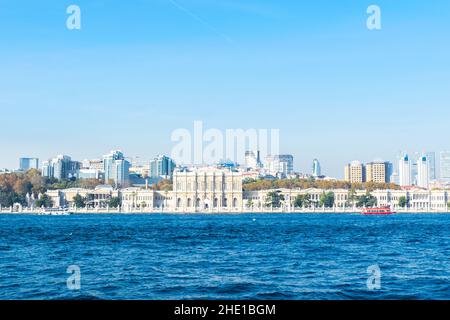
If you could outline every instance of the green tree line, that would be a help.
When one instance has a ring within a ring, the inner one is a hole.
[[[26,198],[27,194],[33,194],[36,200],[39,196],[40,197],[36,203],[36,206],[44,206],[48,207],[52,200],[46,196],[40,196],[49,190],[53,190],[71,188],[85,188],[92,189],[101,184],[101,180],[91,179],[85,179],[75,180],[75,179],[59,181],[53,178],[43,177],[39,171],[35,169],[31,169],[26,172],[1,174],[0,177],[0,205],[4,207],[9,207],[17,203],[22,205],[26,205]]]
[[[310,179],[257,179],[259,180],[251,179],[247,179],[243,181],[243,191],[256,191],[274,189],[302,189],[315,188],[327,190],[339,189],[352,190],[350,189],[359,190],[366,190],[371,191],[379,189],[384,190],[388,189],[395,190],[399,190],[401,186],[391,183],[376,183],[372,182],[360,183],[351,183],[346,181],[336,180],[317,180],[312,178]]]

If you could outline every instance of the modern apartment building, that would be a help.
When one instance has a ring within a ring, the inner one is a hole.
[[[37,158],[20,158],[19,161],[19,171],[23,171],[23,172],[27,171],[31,169],[39,169],[39,159]]]
[[[365,166],[359,161],[352,161],[351,163],[345,166],[345,181],[347,181],[351,183],[362,183],[366,181],[366,175]]]
[[[103,157],[104,179],[106,184],[113,183],[117,186],[122,187],[127,187],[129,184],[129,170],[131,165],[129,161],[125,159],[124,155],[121,151],[117,150],[111,152]]]
[[[366,181],[368,182],[383,183],[390,183],[391,181],[392,169],[392,164],[388,162],[380,161],[375,161],[370,163],[366,164]]]
[[[54,158],[47,161],[43,162],[42,167],[42,175],[45,177],[49,177],[54,178],[59,180],[63,180],[72,178],[76,178],[79,170],[81,166],[81,163],[76,161],[72,161],[71,157],[64,155],[59,155]]]
[[[163,155],[158,155],[157,157],[150,161],[150,177],[154,178],[158,178],[171,179],[176,166],[176,164],[170,157]]]

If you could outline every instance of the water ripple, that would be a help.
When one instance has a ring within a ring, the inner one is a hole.
[[[331,214],[319,215],[151,215],[84,215],[65,217],[49,217],[0,215],[0,299],[69,299],[78,300],[111,299],[450,299],[450,264],[448,258],[450,251],[450,215],[397,215],[382,217]],[[381,290],[367,290],[367,267],[378,264],[382,272]],[[70,291],[66,284],[69,275],[66,268],[75,264],[81,268],[81,290]]]

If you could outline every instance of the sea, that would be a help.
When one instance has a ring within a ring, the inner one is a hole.
[[[208,299],[306,300],[401,299],[450,299],[450,214],[396,214],[388,216],[368,216],[357,214],[255,214],[185,214],[131,214],[51,216],[0,214],[0,299],[51,300],[70,299],[83,300],[102,299],[150,300]]]

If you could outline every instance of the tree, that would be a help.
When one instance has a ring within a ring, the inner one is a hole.
[[[173,189],[173,185],[171,180],[167,179],[164,179],[160,181],[152,186],[153,191],[154,190],[163,191],[172,191]]]
[[[244,191],[253,191],[284,188],[291,189],[300,189],[317,188],[327,190],[341,189],[352,190],[360,190],[369,189],[367,190],[384,189],[399,190],[400,186],[390,183],[376,183],[372,182],[360,183],[352,183],[345,181],[334,181],[315,179],[314,178],[302,179],[297,178],[293,179],[269,179],[260,179],[256,180],[252,179],[245,179],[243,182],[243,187]]]
[[[377,199],[369,193],[365,194],[367,195],[364,195],[357,197],[357,206],[360,207],[375,207],[377,204]]]
[[[75,205],[76,208],[85,208],[86,206],[86,198],[81,196],[82,195],[76,194],[78,195],[74,196],[73,201]]]
[[[119,208],[117,207],[121,206],[121,199],[118,197],[112,197],[109,201],[109,207],[114,208]]]
[[[328,193],[323,193],[320,197],[320,206],[323,206],[327,208],[332,208],[334,205],[335,200],[335,196],[333,192],[326,192]]]
[[[35,206],[38,207],[40,207],[49,208],[53,206],[53,202],[51,198],[46,194],[44,194],[35,202]]]
[[[26,200],[24,195],[21,195],[15,192],[4,192],[0,191],[0,205],[4,207],[10,207],[17,203],[18,203],[22,205],[27,205]]]
[[[281,194],[281,191],[274,191],[268,193],[266,199],[266,206],[269,207],[280,208],[282,204],[282,200],[283,202],[285,199],[283,194]]]
[[[294,200],[294,207],[301,208],[299,207],[303,207],[305,208],[310,206],[311,202],[310,195],[308,194],[303,194],[301,195],[297,195],[295,199]]]
[[[356,201],[357,201],[357,197],[355,188],[353,187],[355,186],[352,186],[349,193],[348,198],[348,204],[352,206],[354,206]]]
[[[409,202],[406,196],[403,196],[399,197],[399,206],[402,208],[404,208],[409,206]]]

